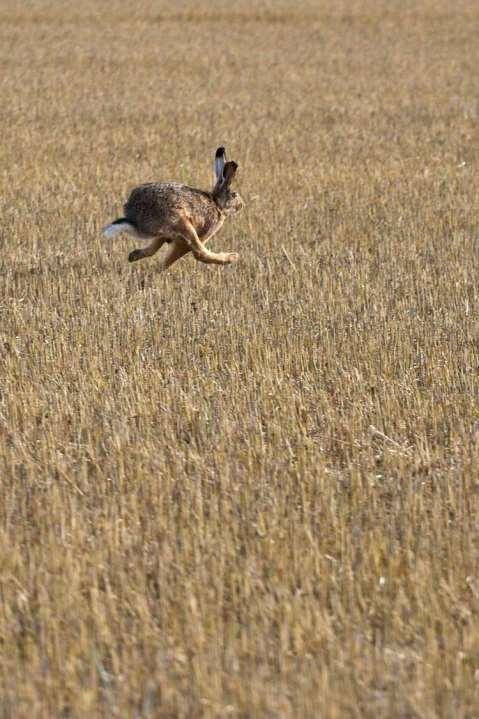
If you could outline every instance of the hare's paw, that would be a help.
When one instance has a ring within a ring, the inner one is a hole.
[[[231,252],[233,253],[227,253],[227,259],[228,263],[233,263],[238,261],[240,257],[241,256],[237,253]]]
[[[129,253],[128,260],[130,262],[134,262],[140,259],[144,256],[143,251],[140,249],[136,249]]]

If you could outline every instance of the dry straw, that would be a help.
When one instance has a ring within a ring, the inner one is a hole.
[[[0,404],[0,716],[4,717],[264,717],[279,719],[319,717],[476,717],[479,660],[477,567],[478,427],[478,185],[477,4],[473,2],[330,2],[226,3],[111,3],[4,2],[0,10],[1,109]],[[237,185],[248,206],[208,245],[215,251],[235,249],[242,259],[230,267],[207,267],[186,256],[166,273],[158,272],[161,251],[145,263],[127,264],[131,240],[104,241],[99,230],[121,212],[121,199],[140,181],[174,179],[210,188],[212,150],[225,143],[239,164]]]

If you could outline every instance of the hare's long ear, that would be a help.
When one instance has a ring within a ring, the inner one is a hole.
[[[222,189],[228,188],[234,178],[237,171],[238,167],[237,163],[233,161],[227,161],[223,169],[223,178]]]
[[[215,158],[215,162],[214,164],[215,168],[215,172],[216,182],[220,182],[223,178],[223,170],[225,165],[226,159],[226,152],[224,147],[219,147],[216,151]]]

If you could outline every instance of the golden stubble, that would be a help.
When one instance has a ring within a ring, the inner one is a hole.
[[[477,577],[478,409],[478,120],[479,12],[474,3],[307,2],[249,3],[127,3],[7,2],[0,9],[1,106],[0,111],[0,380],[0,715],[6,717],[421,717],[477,717],[479,581]],[[160,255],[129,266],[132,239],[102,240],[100,228],[118,215],[130,188],[143,181],[175,179],[210,188],[214,149],[223,143],[240,166],[237,187],[248,204],[209,244],[241,254],[238,265],[208,268],[188,256],[164,274],[157,267]]]

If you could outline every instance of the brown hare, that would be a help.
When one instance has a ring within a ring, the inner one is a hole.
[[[116,220],[103,229],[104,236],[110,238],[124,232],[150,242],[145,248],[132,250],[127,259],[132,262],[154,255],[164,243],[169,243],[169,248],[160,265],[162,269],[166,269],[191,250],[196,259],[205,263],[228,264],[239,260],[238,253],[226,252],[214,253],[205,248],[205,244],[222,226],[227,216],[241,210],[245,205],[237,192],[232,191],[230,187],[238,166],[234,161],[226,161],[225,149],[221,147],[216,150],[215,161],[215,184],[211,192],[190,187],[176,182],[148,183],[133,189],[124,207],[124,216]]]

